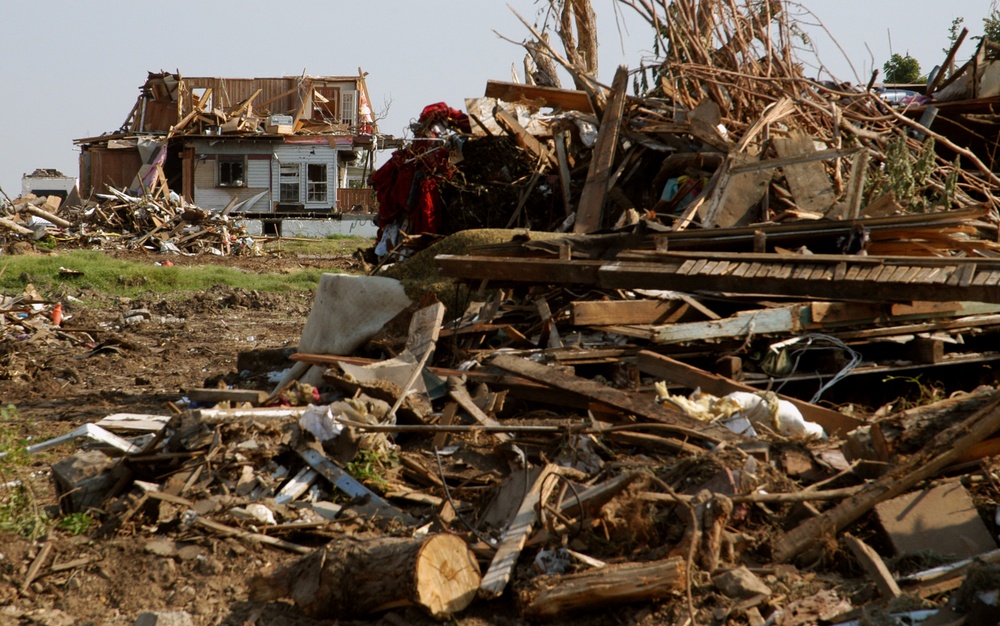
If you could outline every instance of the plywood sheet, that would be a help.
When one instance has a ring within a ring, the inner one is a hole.
[[[903,554],[929,550],[962,558],[972,557],[997,548],[996,543],[988,531],[979,515],[969,494],[959,482],[952,481],[927,490],[910,493],[876,505],[875,510],[879,520],[898,554]]]

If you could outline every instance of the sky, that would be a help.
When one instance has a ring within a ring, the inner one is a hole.
[[[282,2],[247,0],[236,4],[209,0],[175,0],[168,4],[129,0],[75,1],[5,2],[0,10],[5,26],[1,39],[5,51],[0,60],[0,187],[11,199],[21,194],[21,176],[38,168],[55,168],[70,176],[79,176],[77,139],[114,131],[124,122],[149,71],[177,71],[187,76],[270,77],[301,75],[355,75],[360,67],[368,73],[367,84],[381,132],[408,137],[408,127],[426,104],[441,102],[463,110],[465,98],[483,96],[487,80],[511,81],[512,65],[522,77],[523,48],[515,44],[531,36],[514,11],[533,24],[547,2],[536,0],[324,0],[286,0]],[[841,80],[866,83],[873,67],[880,68],[892,52],[914,56],[925,73],[944,60],[952,20],[963,16],[971,38],[980,35],[990,0],[956,0],[928,3],[905,0],[802,0],[813,16],[796,4],[793,8],[828,71]],[[652,30],[633,10],[612,0],[594,0],[600,44],[599,79],[608,85],[619,64],[635,68],[652,54]],[[968,39],[960,50],[960,60],[972,53],[974,43]]]

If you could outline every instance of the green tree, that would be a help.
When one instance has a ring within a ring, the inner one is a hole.
[[[951,50],[951,49],[957,41],[963,27],[964,17],[955,17],[949,29],[949,45],[941,50],[946,56]]]
[[[883,67],[885,74],[885,83],[905,84],[917,82],[920,77],[920,66],[917,60],[910,56],[908,53],[904,56],[894,53],[889,60],[885,63]]]
[[[989,14],[983,18],[983,38],[996,43],[1000,43],[1000,9],[998,9],[997,2],[995,1],[991,3]]]

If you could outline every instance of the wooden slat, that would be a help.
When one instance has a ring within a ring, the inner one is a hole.
[[[738,263],[732,274],[735,277],[744,277],[752,264],[744,263]]]

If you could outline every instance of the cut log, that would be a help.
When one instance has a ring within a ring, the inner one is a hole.
[[[628,563],[557,577],[542,577],[536,580],[532,589],[521,592],[520,599],[525,615],[531,617],[551,617],[586,608],[611,604],[653,600],[680,593],[684,590],[686,568],[684,559],[679,556],[646,563]]]
[[[424,538],[379,538],[366,540],[348,537],[334,542],[291,564],[270,573],[253,578],[250,583],[250,596],[253,601],[271,601],[289,596],[307,616],[323,619],[340,619],[360,617],[398,607],[419,607],[435,618],[443,619],[463,610],[474,600],[480,581],[479,565],[465,542],[455,535],[437,534]]]

